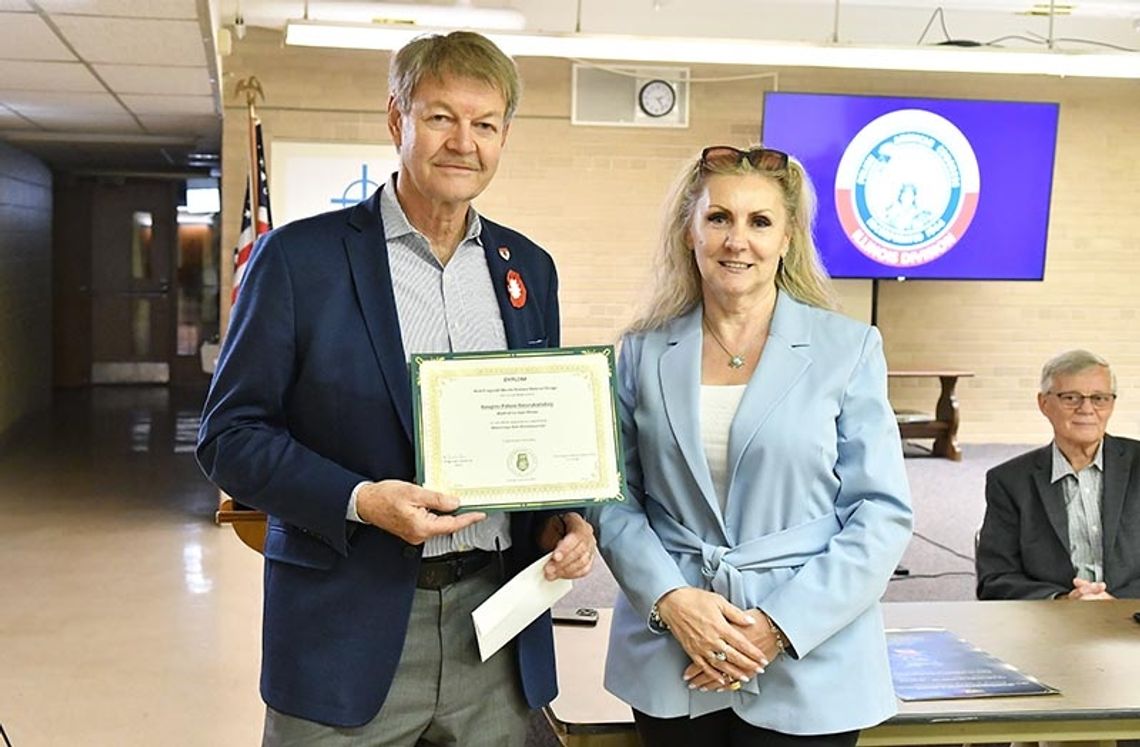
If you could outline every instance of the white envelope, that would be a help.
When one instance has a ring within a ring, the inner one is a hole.
[[[569,579],[547,580],[543,573],[543,567],[552,555],[548,553],[520,572],[476,609],[472,613],[481,659],[485,661],[520,632],[543,612],[549,609],[573,588]]]

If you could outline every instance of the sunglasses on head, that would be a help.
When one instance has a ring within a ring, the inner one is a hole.
[[[786,169],[788,165],[788,154],[778,150],[760,147],[743,150],[730,146],[712,146],[706,148],[702,151],[699,164],[702,171],[706,171],[722,168],[730,168],[740,165],[746,161],[754,168],[769,171],[776,171]]]

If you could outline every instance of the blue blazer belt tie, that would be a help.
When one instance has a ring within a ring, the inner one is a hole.
[[[651,525],[659,536],[665,548],[672,553],[700,555],[702,562],[702,573],[709,583],[712,590],[724,596],[735,605],[744,607],[757,601],[747,599],[741,571],[799,567],[815,556],[824,552],[829,542],[842,528],[834,513],[731,547],[720,546],[707,543],[673,517],[658,503],[651,498],[646,498],[645,509]]]

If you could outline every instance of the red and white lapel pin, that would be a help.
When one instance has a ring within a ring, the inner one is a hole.
[[[510,303],[514,308],[519,309],[525,305],[527,298],[527,289],[520,274],[516,271],[512,269],[507,271],[506,280],[506,287]]]

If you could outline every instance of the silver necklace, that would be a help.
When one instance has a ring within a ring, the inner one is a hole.
[[[735,354],[730,351],[721,340],[707,320],[705,318],[704,325],[720,348],[729,356],[728,366],[733,369],[738,369],[744,366],[745,360],[742,354]]]

